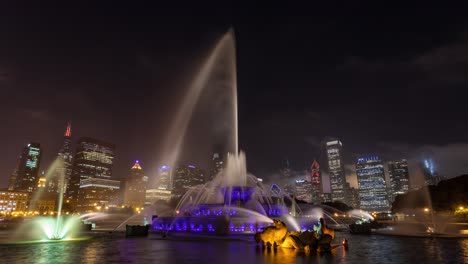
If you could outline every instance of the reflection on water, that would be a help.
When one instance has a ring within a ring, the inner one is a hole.
[[[346,252],[343,247],[339,246],[330,253],[321,254],[290,249],[279,248],[275,250],[263,249],[255,244],[252,239],[232,240],[219,239],[211,240],[203,240],[178,238],[162,239],[158,236],[152,234],[147,238],[139,238],[125,239],[124,233],[94,233],[92,239],[81,241],[50,243],[22,244],[0,244],[0,257],[1,263],[87,263],[95,264],[112,263],[206,263],[229,264],[270,263],[468,263],[468,239],[418,238],[373,235],[369,236],[352,235],[347,233],[336,233],[336,244],[344,238],[349,240],[349,248]]]
[[[305,251],[285,248],[279,248],[275,249],[258,249],[264,257],[263,261],[266,263],[283,263],[287,264],[294,263],[335,263],[339,260],[335,257],[337,250],[334,250],[330,253],[314,253],[309,251]]]
[[[464,261],[464,263],[468,263],[468,239],[463,239],[465,240],[460,240],[459,242],[461,250],[462,257]]]

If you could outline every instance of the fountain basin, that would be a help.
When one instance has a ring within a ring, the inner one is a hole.
[[[125,233],[126,237],[135,237],[148,236],[148,232],[150,227],[149,223],[148,225],[126,225],[126,231]]]
[[[263,230],[263,228],[271,225],[271,221],[254,221],[246,217],[235,217],[231,218],[228,216],[213,216],[211,217],[163,217],[155,218],[152,225],[152,230],[158,232],[176,232],[183,233],[206,234],[220,235],[237,234],[253,234]]]

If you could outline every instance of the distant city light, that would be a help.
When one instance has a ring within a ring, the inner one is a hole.
[[[167,170],[171,167],[167,165],[163,165],[165,166],[162,166],[158,169],[161,170]]]

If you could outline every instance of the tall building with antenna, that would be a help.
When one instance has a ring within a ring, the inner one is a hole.
[[[47,182],[47,192],[59,193],[61,187],[65,189],[70,182],[72,171],[72,151],[71,128],[71,122],[68,122],[64,135],[62,144],[58,152],[57,158],[58,160],[52,176]]]

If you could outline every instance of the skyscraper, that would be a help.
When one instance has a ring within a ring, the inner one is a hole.
[[[18,160],[17,164],[13,172],[10,176],[8,190],[13,191],[11,190],[15,190],[16,186],[17,177],[19,172],[19,168],[20,160]]]
[[[312,195],[311,199],[313,203],[318,204],[320,204],[322,200],[322,191],[321,182],[320,167],[317,161],[315,159],[310,168],[311,186],[312,190]]]
[[[312,201],[312,186],[311,182],[304,179],[297,179],[299,180],[295,180],[295,191],[296,195],[295,198],[302,201],[309,203],[313,202]]]
[[[390,191],[389,195],[390,197],[390,201],[393,202],[395,198],[398,194],[403,194],[409,191],[409,176],[408,165],[407,160],[403,159],[401,160],[397,160],[388,162],[388,168],[390,184]]]
[[[117,207],[119,204],[119,199],[120,181],[101,178],[87,178],[82,180],[81,180],[79,192],[78,194],[79,200],[77,204],[76,211],[82,212],[86,212],[101,211],[107,210],[111,207]]]
[[[352,188],[348,182],[346,182],[347,188],[347,205],[348,205],[355,209],[358,209],[360,205],[359,192],[353,186]]]
[[[30,199],[28,207],[29,211],[37,211],[41,214],[48,214],[55,211],[57,199],[57,193],[53,193],[47,192],[47,182],[46,175],[45,171],[42,171],[39,176],[36,190],[30,195]]]
[[[70,183],[71,176],[72,172],[72,153],[71,128],[71,124],[72,123],[68,122],[64,135],[63,142],[58,152],[57,158],[59,162],[57,162],[57,166],[52,176],[47,183],[47,191],[55,193],[60,193],[60,188],[66,188]],[[62,176],[64,181],[62,183]]]
[[[212,166],[209,177],[209,180],[212,180],[217,174],[223,170],[223,163],[224,163],[219,153],[214,153],[212,159]]]
[[[156,177],[150,181],[148,189],[146,191],[146,195],[145,204],[150,205],[154,204],[158,200],[170,201],[172,194],[173,183],[172,180],[172,169],[169,165],[164,165],[159,168]]]
[[[71,203],[76,203],[79,195],[80,185],[83,180],[91,179],[93,178],[98,179],[111,180],[115,146],[113,144],[90,138],[82,138],[79,139],[73,164],[72,174],[71,176],[69,188],[67,190],[67,199],[69,199]],[[115,183],[111,183],[112,187]]]
[[[189,188],[198,185],[205,183],[205,176],[204,172],[200,169],[193,165],[180,166],[175,170],[173,184],[173,194],[174,198],[178,198],[182,197]]]
[[[342,143],[338,140],[334,140],[326,142],[326,147],[328,163],[331,193],[333,201],[338,201],[346,203],[346,181],[342,150]]]
[[[156,181],[156,188],[164,190],[172,190],[172,170],[170,166],[166,165],[159,167],[157,178]]]
[[[385,180],[384,168],[382,160],[377,156],[365,156],[357,159],[356,166],[356,171],[359,189],[360,209],[370,211],[388,211],[390,208],[387,193],[387,188]]]
[[[30,193],[28,192],[8,190],[3,190],[1,191],[0,192],[0,213],[10,213],[15,211],[26,212],[28,209],[28,202]]]
[[[30,193],[34,191],[37,187],[38,181],[38,175],[41,158],[42,151],[39,143],[30,143],[24,147],[20,157],[18,168],[18,172],[16,176],[15,185],[15,190],[26,191]]]
[[[124,190],[124,205],[135,208],[143,207],[145,203],[145,195],[147,187],[148,177],[144,175],[142,168],[137,160],[130,170],[130,175],[125,179]]]

